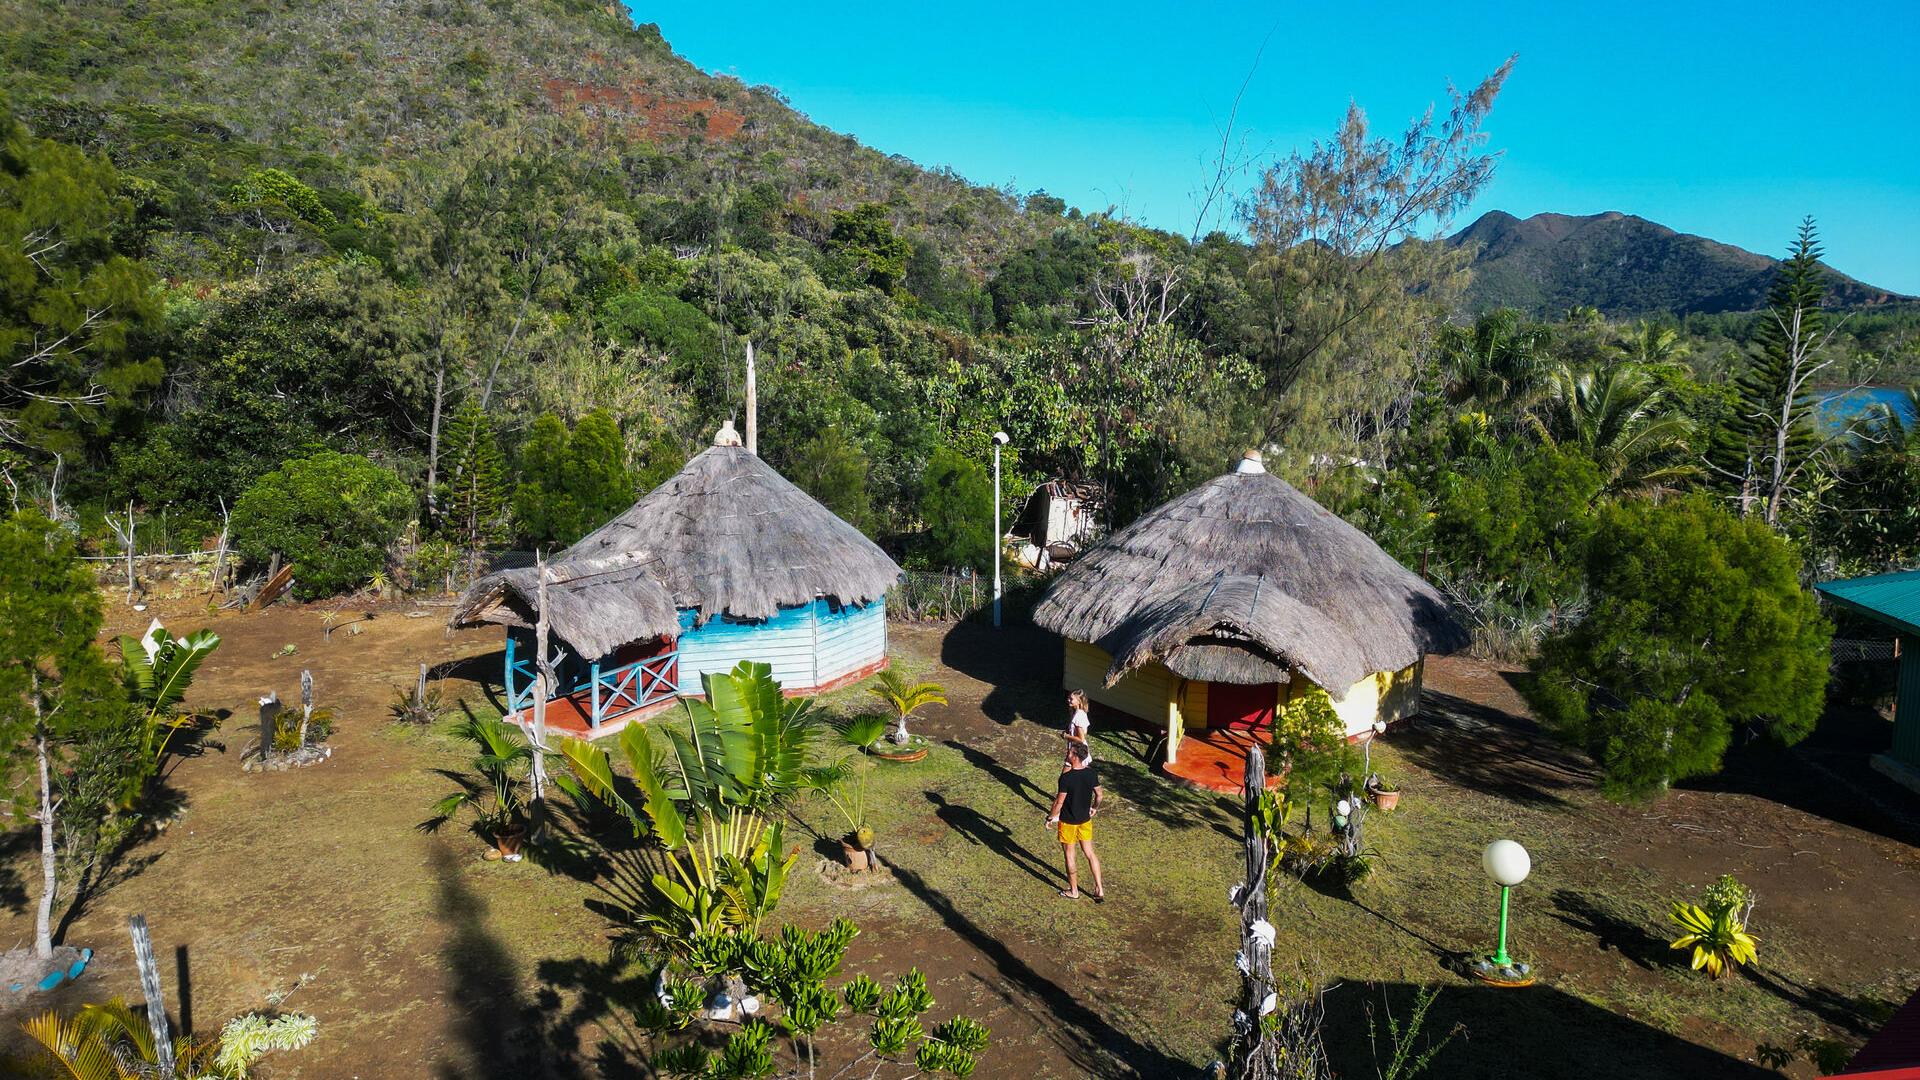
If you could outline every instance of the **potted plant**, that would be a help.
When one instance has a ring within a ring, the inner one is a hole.
[[[1377,808],[1385,812],[1390,812],[1397,806],[1401,793],[1396,784],[1376,774],[1369,779],[1368,793]]]
[[[890,668],[879,673],[869,692],[887,704],[895,716],[892,729],[882,741],[876,741],[869,749],[873,755],[889,761],[908,762],[922,760],[931,746],[924,737],[912,735],[908,729],[908,722],[920,709],[933,704],[946,705],[947,701],[943,688],[934,682],[911,683],[895,669]]]
[[[849,755],[833,765],[816,771],[813,775],[814,786],[821,790],[849,825],[849,831],[840,841],[846,865],[855,872],[863,872],[871,868],[875,860],[871,856],[874,832],[865,820],[864,799],[868,768]],[[842,741],[857,751],[863,751],[879,739],[888,722],[884,716],[868,715],[853,718],[838,728]]]
[[[522,791],[535,752],[516,728],[495,717],[475,717],[460,727],[460,734],[477,748],[470,773],[446,772],[461,788],[433,804],[434,817],[428,822],[429,831],[448,821],[464,807],[471,807],[475,814],[474,831],[493,845],[486,858],[518,862],[527,833],[526,801]]]

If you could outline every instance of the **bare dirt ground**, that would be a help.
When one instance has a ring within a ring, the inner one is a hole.
[[[1846,717],[1793,753],[1746,751],[1714,782],[1676,791],[1648,807],[1615,807],[1598,799],[1586,761],[1551,744],[1528,720],[1509,671],[1462,659],[1430,665],[1428,718],[1384,741],[1373,757],[1407,792],[1399,812],[1369,819],[1383,869],[1349,896],[1294,885],[1275,899],[1281,955],[1329,982],[1329,1033],[1345,1075],[1368,1074],[1367,1010],[1404,1011],[1415,987],[1442,986],[1428,1031],[1464,1030],[1436,1061],[1433,1076],[1589,1076],[1596,1060],[1612,1063],[1606,1075],[1759,1077],[1752,1049],[1808,1031],[1856,1042],[1871,1028],[1876,1000],[1901,1000],[1920,980],[1920,802],[1875,784],[1858,748],[1877,736],[1871,718]],[[431,835],[418,829],[461,754],[446,735],[395,729],[385,708],[423,660],[445,674],[448,702],[483,710],[500,661],[497,632],[444,632],[444,606],[343,607],[329,632],[322,605],[213,616],[183,604],[161,614],[176,632],[211,624],[226,641],[201,672],[193,704],[233,713],[202,755],[181,761],[167,780],[179,811],[65,927],[65,941],[97,949],[96,965],[78,984],[31,1003],[35,1009],[137,993],[124,919],[141,912],[152,924],[174,1010],[202,1031],[305,979],[285,1004],[321,1017],[321,1040],[272,1064],[277,1078],[633,1076],[640,1049],[619,1018],[643,977],[607,965],[609,880],[480,861],[478,841],[457,825]],[[1232,802],[1175,788],[1150,775],[1148,736],[1119,730],[1097,733],[1102,780],[1115,803],[1099,827],[1113,901],[1098,906],[1059,899],[1058,847],[1039,824],[1059,755],[1058,644],[1030,628],[892,626],[896,662],[947,685],[952,705],[931,711],[919,729],[941,745],[925,763],[877,768],[869,798],[892,879],[850,887],[805,850],[780,916],[814,926],[845,913],[862,925],[847,968],[884,978],[918,965],[940,1001],[933,1020],[964,1010],[994,1029],[982,1077],[1189,1076],[1217,1055],[1236,988],[1227,886],[1239,877]],[[1760,971],[1711,986],[1666,950],[1665,905],[1729,871],[1759,890]],[[1449,971],[1448,962],[1491,937],[1492,895],[1478,871],[1478,847],[1499,834],[1521,840],[1535,853],[1535,878],[1516,892],[1515,942],[1547,968],[1543,986],[1517,992],[1480,989]],[[333,760],[305,770],[246,775],[237,762],[263,692],[294,700],[303,665],[339,719]],[[0,864],[0,944],[30,939],[29,836],[15,832]],[[825,853],[845,826],[810,804],[793,833]],[[149,617],[110,603],[116,631],[138,631]],[[833,695],[829,708],[861,708],[854,689]]]

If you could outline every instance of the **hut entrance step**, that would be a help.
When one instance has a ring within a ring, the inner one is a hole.
[[[1243,684],[1212,682],[1207,685],[1207,724],[1209,728],[1239,731],[1253,731],[1269,728],[1274,724],[1279,687],[1277,683]]]

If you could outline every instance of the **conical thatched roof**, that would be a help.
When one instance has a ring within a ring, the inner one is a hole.
[[[626,643],[678,632],[677,609],[695,609],[700,624],[720,613],[747,619],[771,618],[783,607],[809,603],[821,595],[845,603],[865,603],[882,597],[903,572],[877,545],[780,475],[723,429],[721,438],[631,508],[550,561],[549,616],[553,631],[587,656],[601,656]],[[526,569],[500,572],[477,581],[463,597],[451,621],[455,627],[488,622],[531,626],[536,572]]]
[[[1240,468],[1163,505],[1089,552],[1058,578],[1033,615],[1038,624],[1071,639],[1094,643],[1113,656],[1109,685],[1134,668],[1156,660],[1186,678],[1244,684],[1288,680],[1294,670],[1338,697],[1370,673],[1403,669],[1428,652],[1455,652],[1469,640],[1437,590],[1389,556],[1371,539],[1249,458]]]

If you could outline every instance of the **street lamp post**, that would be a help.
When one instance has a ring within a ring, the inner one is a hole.
[[[1005,431],[996,431],[992,436],[994,460],[993,517],[993,536],[991,553],[993,562],[993,602],[992,625],[997,628],[1001,626],[1002,570],[1001,483],[1001,450],[1011,439]]]
[[[1483,850],[1482,868],[1500,888],[1500,911],[1497,943],[1494,953],[1475,962],[1472,968],[1473,974],[1482,981],[1501,986],[1524,986],[1533,984],[1534,978],[1531,964],[1511,959],[1507,951],[1510,890],[1524,881],[1530,873],[1531,865],[1529,853],[1518,843],[1505,839],[1494,841]]]

